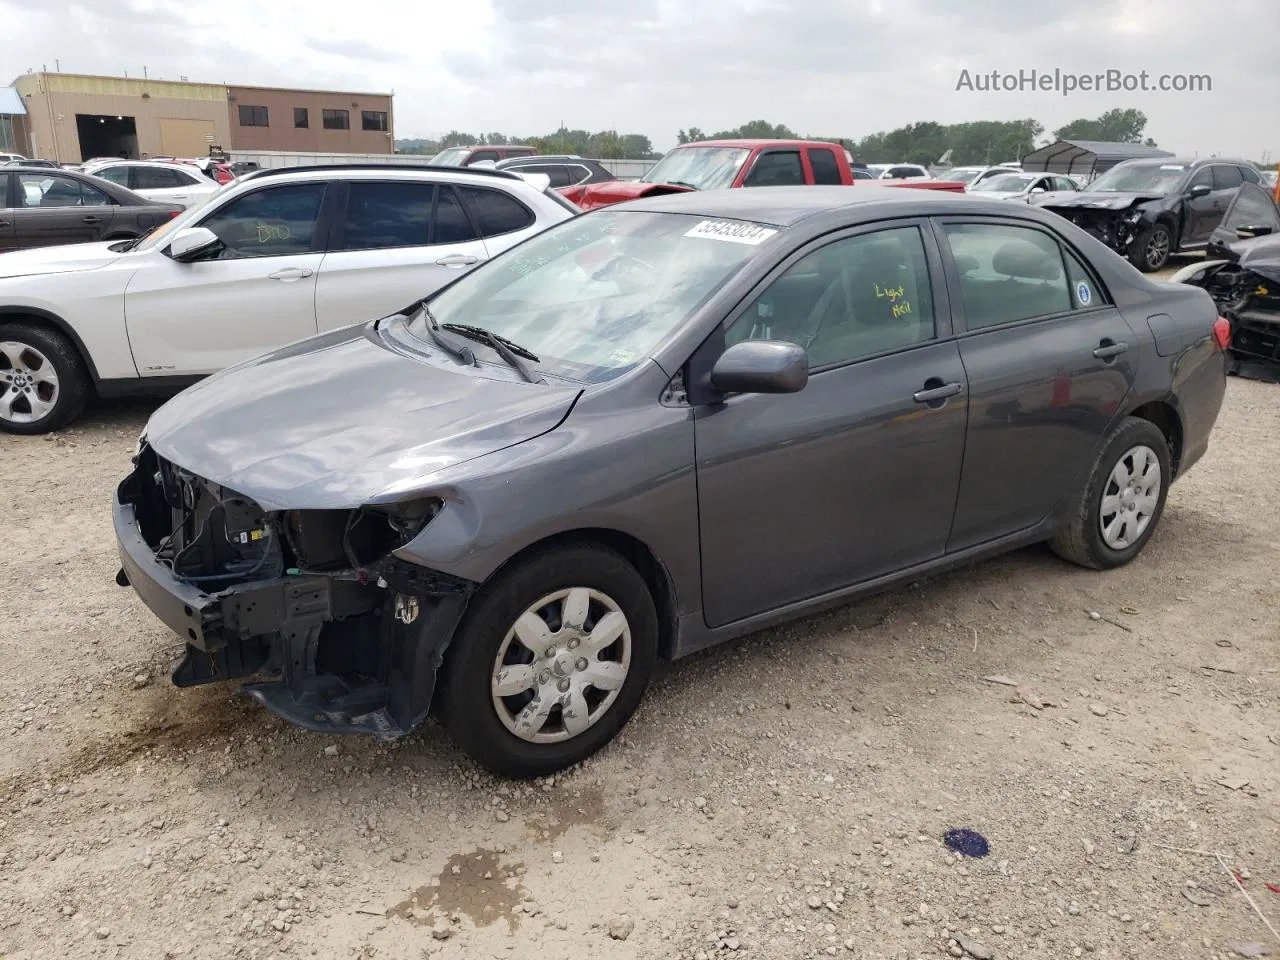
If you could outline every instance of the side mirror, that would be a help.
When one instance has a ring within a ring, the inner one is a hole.
[[[1189,188],[1187,192],[1187,196],[1192,199],[1199,198],[1208,195],[1212,190],[1212,186],[1205,184],[1198,184]]]
[[[223,247],[222,241],[210,230],[204,227],[190,227],[178,232],[168,246],[168,255],[176,261],[187,263],[209,258]]]
[[[774,394],[795,393],[804,388],[808,381],[809,363],[807,352],[797,344],[783,341],[753,340],[735,344],[724,351],[715,364],[710,375],[711,386],[722,393],[757,393]]]
[[[1250,239],[1258,237],[1270,235],[1274,232],[1273,226],[1264,224],[1256,224],[1237,227],[1236,234],[1239,239]]]
[[[1032,188],[1029,192],[1032,194],[1041,194],[1047,192],[1045,188],[1041,186],[1037,186]]]

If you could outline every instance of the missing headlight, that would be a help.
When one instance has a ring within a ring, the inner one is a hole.
[[[443,504],[439,499],[430,498],[405,504],[377,508],[363,507],[353,510],[301,510],[288,512],[284,519],[285,538],[300,568],[317,572],[326,572],[347,569],[361,570],[384,558],[392,551],[412,540],[440,510]]]

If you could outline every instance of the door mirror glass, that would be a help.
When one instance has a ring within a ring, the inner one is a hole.
[[[1034,186],[1030,191],[1031,194],[1039,194],[1047,192],[1045,186]]]
[[[809,358],[804,348],[791,342],[763,340],[749,340],[730,346],[719,358],[711,371],[711,385],[722,393],[752,393],[781,394],[798,392],[807,384],[809,369]]]
[[[187,263],[210,258],[222,249],[223,243],[212,231],[204,227],[191,227],[178,232],[170,243],[168,250],[169,256],[176,261]]]
[[[1196,184],[1190,187],[1187,193],[1188,197],[1193,199],[1202,197],[1207,195],[1213,190],[1210,184]]]
[[[1250,239],[1263,236],[1271,235],[1274,231],[1272,225],[1264,224],[1252,224],[1238,227],[1236,231],[1237,237],[1241,239]]]

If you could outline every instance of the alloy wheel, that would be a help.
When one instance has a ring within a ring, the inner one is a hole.
[[[1167,259],[1169,255],[1171,240],[1168,232],[1161,228],[1156,228],[1148,241],[1145,252],[1148,265],[1154,269],[1158,269]]]
[[[595,724],[611,707],[625,683],[631,661],[632,641],[630,624],[618,604],[603,592],[585,587],[573,587],[550,593],[529,606],[507,632],[495,658],[491,681],[492,702],[498,716],[509,732],[531,743],[557,743],[576,737]]]
[[[50,414],[57,404],[60,392],[59,378],[52,362],[42,351],[28,344],[15,341],[0,342],[0,420],[21,424],[31,423],[41,420]]]
[[[1160,462],[1155,452],[1149,446],[1139,445],[1129,449],[1116,463],[1103,490],[1099,510],[1100,533],[1104,542],[1111,550],[1121,551],[1127,549],[1140,539],[1149,526],[1159,503],[1162,480]]]

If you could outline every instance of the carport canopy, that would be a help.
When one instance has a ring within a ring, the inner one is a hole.
[[[1175,156],[1171,153],[1137,143],[1069,140],[1061,140],[1028,153],[1022,160],[1022,170],[1029,171],[1095,176],[1126,160],[1141,158],[1165,158]]]

